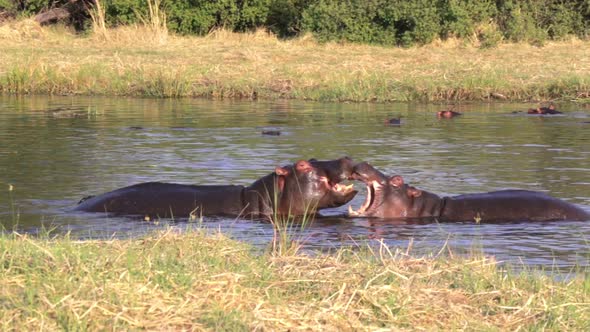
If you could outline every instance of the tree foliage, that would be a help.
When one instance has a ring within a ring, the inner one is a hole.
[[[319,41],[342,41],[374,44],[407,46],[428,43],[437,38],[475,38],[492,46],[501,40],[541,43],[547,40],[559,40],[573,35],[586,40],[590,34],[590,0],[433,0],[212,0],[161,0],[161,9],[166,13],[168,28],[176,33],[203,35],[217,28],[223,28],[238,32],[251,30],[261,27],[265,28],[284,38],[293,37],[303,33],[312,33]],[[106,21],[111,26],[135,23],[147,16],[147,0],[104,0],[100,2],[106,11]],[[49,9],[65,5],[72,0],[0,0],[0,12],[6,12],[18,16],[30,16]],[[91,7],[94,0],[78,0]]]

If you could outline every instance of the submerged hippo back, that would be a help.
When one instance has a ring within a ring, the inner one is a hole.
[[[149,182],[126,187],[102,194],[83,201],[74,209],[78,211],[95,212],[103,212],[115,214],[134,215],[147,215],[151,217],[169,218],[174,217],[185,218],[192,214],[196,216],[205,215],[238,215],[252,212],[243,210],[242,202],[243,186],[227,185],[200,186],[154,182]]]
[[[523,190],[502,190],[493,192],[462,195],[444,198],[444,204],[440,218],[445,221],[539,221],[562,220],[590,220],[590,214],[579,207],[567,202],[539,192]]]

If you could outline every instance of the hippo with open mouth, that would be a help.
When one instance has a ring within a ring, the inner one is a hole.
[[[259,179],[249,186],[235,185],[191,185],[155,182],[142,183],[122,188],[83,200],[75,209],[76,211],[99,212],[117,215],[140,216],[148,218],[191,218],[197,216],[206,216],[219,215],[269,219],[275,215],[296,216],[314,214],[321,209],[341,206],[349,202],[357,194],[352,185],[342,185],[340,182],[351,177],[354,164],[350,158],[345,157],[329,161],[301,160],[292,165],[275,168],[274,172]]]
[[[442,198],[435,194],[418,189],[405,183],[401,176],[388,177],[367,163],[360,163],[354,167],[352,178],[364,182],[367,187],[367,198],[363,205],[356,211],[349,205],[349,216],[388,218],[426,218],[435,219],[442,222],[449,221],[503,222],[518,221],[539,221],[568,220],[573,221],[590,220],[590,213],[575,205],[539,192],[524,190],[504,190],[482,193],[468,194]]]

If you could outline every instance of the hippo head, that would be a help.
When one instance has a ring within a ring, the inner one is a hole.
[[[335,160],[319,161],[315,159],[310,159],[309,161],[313,166],[318,168],[324,171],[331,182],[338,183],[344,180],[350,179],[355,165],[352,159],[346,156]]]
[[[318,201],[318,209],[338,207],[344,205],[354,198],[358,192],[353,189],[353,185],[344,185],[340,184],[342,181],[351,179],[354,166],[354,163],[352,159],[348,157],[343,157],[337,160],[319,161],[314,159],[308,160],[312,165],[317,168],[319,172],[324,172],[327,179],[327,183],[330,190]]]
[[[415,217],[413,210],[415,206],[414,199],[422,196],[422,191],[406,184],[401,176],[397,176],[388,177],[367,163],[362,163],[355,166],[353,171],[352,178],[364,182],[367,187],[367,195],[366,200],[360,208],[356,211],[349,205],[349,216],[373,217],[386,218],[398,218]]]
[[[301,160],[292,165],[275,168],[276,180],[276,187],[278,194],[277,213],[283,215],[297,215],[312,214],[321,209],[341,206],[349,202],[357,194],[352,185],[341,185],[340,181],[351,178],[353,166],[351,158],[347,157],[331,161]]]

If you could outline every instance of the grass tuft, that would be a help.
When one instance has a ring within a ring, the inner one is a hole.
[[[93,5],[91,9],[89,10],[89,14],[91,18],[92,26],[92,31],[95,37],[100,40],[107,41],[109,40],[109,32],[106,26],[106,9],[102,7],[100,0],[95,0]]]
[[[16,233],[0,235],[0,289],[1,330],[44,329],[93,330],[126,329],[174,330],[178,329],[229,330],[376,330],[384,328],[422,330],[519,330],[576,331],[585,330],[590,319],[590,290],[587,271],[581,271],[564,281],[558,281],[549,275],[532,271],[510,273],[498,266],[493,259],[475,255],[469,258],[449,257],[413,257],[404,250],[386,247],[383,243],[369,247],[343,248],[333,253],[305,256],[297,253],[277,255],[271,253],[261,254],[245,244],[233,241],[218,233],[195,230],[181,234],[169,229],[138,239],[95,241],[78,241],[65,236],[42,236],[34,238]]]

